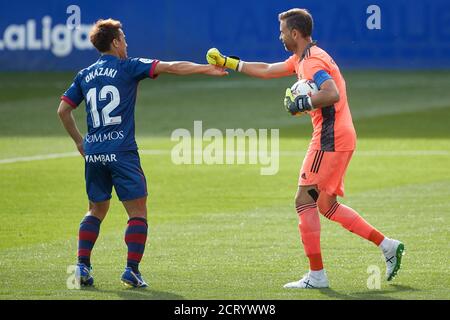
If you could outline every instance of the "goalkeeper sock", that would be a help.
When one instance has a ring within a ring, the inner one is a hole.
[[[90,267],[90,260],[91,252],[98,236],[101,222],[101,220],[94,216],[90,215],[84,217],[80,224],[79,232],[78,247],[78,262]]]
[[[335,202],[333,206],[324,214],[325,217],[333,221],[339,222],[344,228],[372,242],[376,245],[379,246],[385,237],[384,235],[372,226],[367,222],[355,211],[351,208],[337,202]]]
[[[144,218],[135,217],[137,218],[129,218],[128,225],[125,234],[125,241],[127,245],[128,249],[127,262],[127,267],[130,267],[135,273],[139,273],[138,267],[143,255],[145,249],[145,245],[147,237],[147,233],[148,229],[147,220]]]
[[[320,220],[316,203],[301,205],[296,207],[296,210],[299,216],[299,230],[305,253],[309,260],[310,266],[310,271],[318,271],[323,269],[323,265],[320,246]]]

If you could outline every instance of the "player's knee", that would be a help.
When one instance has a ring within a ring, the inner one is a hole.
[[[102,202],[96,203],[90,202],[89,207],[89,214],[94,216],[100,219],[101,220],[103,220],[107,213],[109,209],[109,201],[104,201],[106,202]]]
[[[318,210],[323,216],[330,208],[330,206],[326,203],[322,202],[318,202],[317,205]]]
[[[128,201],[124,201],[123,204],[126,210],[129,217],[132,218],[147,218],[147,210],[146,199],[145,197],[137,199]]]
[[[311,201],[309,201],[309,200],[302,196],[298,193],[297,193],[294,200],[296,208],[303,205],[311,203]]]
[[[295,196],[295,204],[296,208],[303,205],[315,203],[318,197],[318,193],[316,189],[313,187],[301,187]]]
[[[322,215],[326,215],[326,214],[333,206],[336,202],[336,201],[335,197],[321,196],[320,196],[317,201],[317,204],[318,210]]]

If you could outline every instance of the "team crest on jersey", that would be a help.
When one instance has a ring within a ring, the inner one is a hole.
[[[140,58],[139,61],[143,63],[148,64],[152,63],[153,61],[152,59]]]

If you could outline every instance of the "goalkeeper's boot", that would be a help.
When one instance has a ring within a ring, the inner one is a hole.
[[[130,267],[126,267],[124,272],[121,277],[121,280],[124,285],[128,287],[140,288],[144,288],[148,287],[148,285],[145,281],[140,273],[137,273],[133,271]]]
[[[304,275],[303,278],[298,281],[288,283],[284,285],[284,288],[290,288],[309,289],[328,288],[329,286],[328,280],[325,271],[323,271],[323,275],[321,276],[316,276],[314,275],[310,272]]]
[[[77,263],[77,265],[75,271],[75,276],[80,286],[93,286],[94,282],[94,279],[92,275],[92,266],[88,267],[88,266],[82,263]]]
[[[405,253],[405,248],[403,243],[399,241],[394,239],[390,239],[390,245],[387,250],[383,250],[383,254],[385,258],[386,264],[386,277],[387,281],[392,281],[397,274],[401,266],[402,257]]]

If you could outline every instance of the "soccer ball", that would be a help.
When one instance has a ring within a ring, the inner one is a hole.
[[[306,95],[311,96],[315,94],[319,91],[317,86],[314,81],[305,79],[301,79],[303,80],[298,80],[291,88],[292,93],[295,97],[299,95]]]

